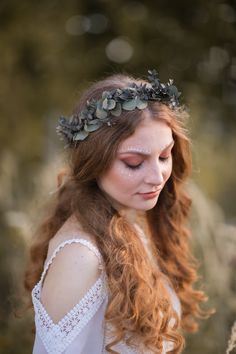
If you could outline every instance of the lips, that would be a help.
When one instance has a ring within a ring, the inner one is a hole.
[[[160,189],[159,189],[155,191],[146,192],[142,193],[138,193],[141,194],[151,194],[156,193],[162,190]]]
[[[146,199],[150,199],[154,198],[159,194],[160,190],[158,190],[154,192],[143,193],[139,193],[140,196],[142,196],[142,198]]]

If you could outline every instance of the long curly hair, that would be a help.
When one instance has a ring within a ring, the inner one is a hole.
[[[203,291],[193,289],[193,284],[200,278],[197,274],[198,263],[191,252],[189,243],[190,231],[187,226],[191,205],[191,200],[184,190],[184,182],[190,176],[192,166],[190,146],[190,140],[186,126],[186,114],[174,112],[165,105],[157,102],[150,102],[145,110],[125,111],[117,120],[116,125],[109,127],[105,125],[91,134],[75,148],[68,149],[66,158],[68,162],[68,177],[65,183],[61,186],[51,202],[48,215],[35,232],[35,237],[30,249],[29,261],[25,274],[25,288],[29,295],[39,280],[47,254],[49,241],[71,215],[75,215],[83,229],[95,238],[96,244],[102,255],[108,282],[109,296],[105,319],[112,329],[113,339],[105,348],[110,353],[118,353],[111,348],[122,339],[129,345],[137,343],[137,340],[154,353],[162,353],[163,341],[168,340],[173,342],[172,354],[181,353],[185,342],[182,330],[193,332],[198,329],[198,318],[208,318],[210,311],[203,311],[199,305],[208,299]],[[119,144],[125,139],[132,135],[144,117],[146,111],[155,119],[164,120],[171,128],[175,143],[172,152],[173,166],[171,175],[160,194],[157,204],[145,213],[150,240],[158,267],[155,267],[149,258],[144,256],[142,243],[134,226],[128,221],[127,217],[118,212],[97,185],[97,178],[107,171],[116,155]],[[74,113],[80,112],[84,107],[87,100],[98,99],[103,91],[126,87],[133,82],[139,83],[144,81],[120,74],[111,76],[92,85],[82,96]],[[174,310],[168,293],[163,281],[168,281],[181,301],[182,313],[181,319]],[[175,317],[175,324],[170,326],[171,317]]]

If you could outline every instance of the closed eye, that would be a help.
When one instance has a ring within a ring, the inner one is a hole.
[[[163,162],[167,162],[170,157],[170,156],[166,157],[160,157],[160,160]]]
[[[142,162],[137,165],[132,165],[125,163],[125,166],[130,169],[134,170],[140,168],[142,164]]]

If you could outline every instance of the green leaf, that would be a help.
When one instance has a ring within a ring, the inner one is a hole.
[[[102,124],[99,122],[100,123],[90,125],[86,125],[84,128],[86,132],[91,132],[95,131],[99,128],[100,128]]]
[[[95,114],[97,118],[102,119],[106,118],[107,116],[107,112],[101,108],[99,107],[97,107]]]
[[[114,109],[116,105],[116,101],[112,99],[109,99],[108,102],[108,110],[110,110]]]
[[[122,108],[120,103],[117,103],[114,109],[110,111],[111,114],[117,117],[121,115],[122,111]]]
[[[148,104],[147,101],[141,100],[138,98],[137,101],[136,106],[137,104],[137,108],[141,110],[141,109],[145,109],[146,108]]]
[[[83,110],[85,111],[81,111],[80,115],[80,119],[84,120],[85,119],[87,115],[87,111]]]
[[[89,112],[88,111],[87,118],[90,120],[94,119],[93,118],[92,114]]]
[[[104,91],[102,94],[102,100],[106,99],[109,95],[109,92],[108,91]]]
[[[134,99],[132,99],[128,101],[124,101],[122,104],[122,108],[125,110],[126,110],[130,111],[135,109],[136,107],[136,98]]]
[[[107,108],[108,110],[108,100],[109,99],[105,98],[102,103],[102,108],[106,110]]]
[[[173,86],[169,86],[169,91],[170,95],[175,96],[179,97],[178,96],[178,90],[176,86],[172,85]]]
[[[95,119],[97,118],[94,119],[90,121],[89,120],[89,125],[92,124],[97,124],[99,121],[99,119]]]
[[[89,133],[85,131],[80,131],[80,132],[75,135],[77,136],[74,136],[73,140],[77,141],[79,140],[83,140],[87,137]]]
[[[78,126],[77,124],[75,128],[77,129],[78,132],[81,128],[82,128],[83,124],[78,124]]]

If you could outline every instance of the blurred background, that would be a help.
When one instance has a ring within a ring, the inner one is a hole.
[[[187,335],[185,354],[225,354],[232,325],[236,319],[236,190],[235,185],[236,153],[236,3],[232,0],[189,0],[170,1],[166,0],[144,1],[73,0],[69,1],[49,0],[33,1],[1,0],[0,6],[0,210],[0,353],[9,354],[31,353],[33,338],[31,331],[33,315],[29,310],[19,319],[14,316],[14,309],[21,304],[22,279],[29,242],[42,209],[56,187],[56,174],[62,165],[63,145],[54,132],[60,114],[70,114],[82,90],[92,82],[109,74],[123,72],[144,77],[150,68],[156,68],[163,83],[173,78],[190,110],[189,128],[191,132],[194,167],[192,177],[187,186],[193,199],[191,222],[193,233],[192,242],[195,254],[200,261],[201,282],[210,299],[206,307],[216,307],[216,313],[209,320],[201,322],[200,331],[193,335]]]

